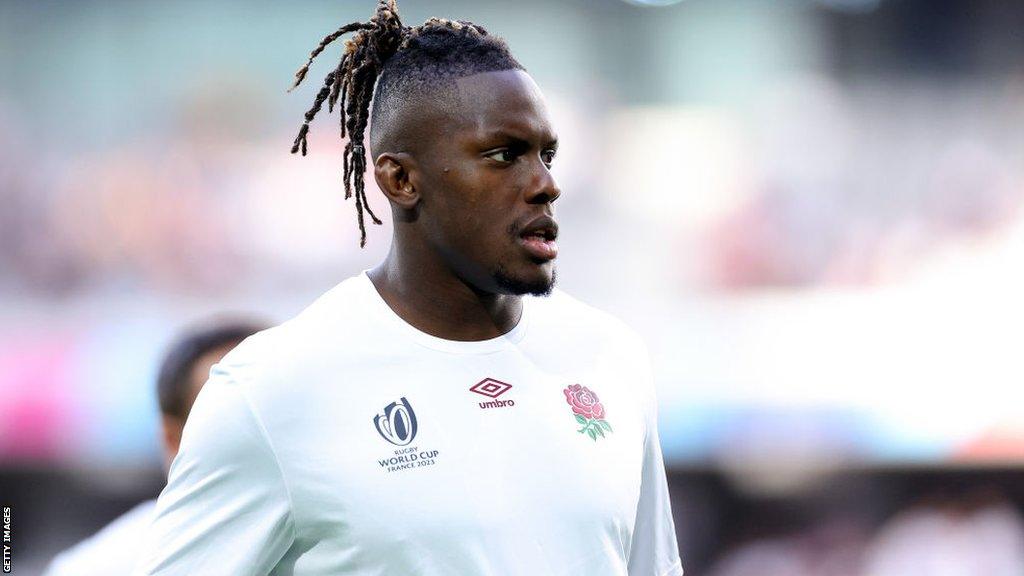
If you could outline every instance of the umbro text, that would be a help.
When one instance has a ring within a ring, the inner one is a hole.
[[[481,409],[511,407],[515,405],[514,400],[495,400],[491,401],[485,402],[480,402],[479,405]]]

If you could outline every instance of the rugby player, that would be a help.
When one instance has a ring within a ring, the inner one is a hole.
[[[305,155],[309,124],[325,104],[341,113],[346,196],[354,196],[363,244],[366,219],[379,223],[364,191],[363,175],[368,166],[390,206],[394,228],[390,252],[380,265],[341,282],[292,320],[249,338],[215,366],[185,428],[181,448],[159,501],[141,575],[589,575],[676,576],[681,570],[657,430],[654,392],[646,349],[635,333],[618,321],[554,288],[558,230],[553,207],[561,192],[550,171],[559,144],[540,90],[503,41],[474,23],[433,18],[414,28],[402,24],[394,0],[381,0],[371,20],[346,25],[324,38],[295,77],[298,86],[315,58],[337,38],[352,32],[340,61],[326,77],[292,147]]]

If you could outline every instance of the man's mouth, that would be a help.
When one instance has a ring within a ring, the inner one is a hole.
[[[551,217],[544,216],[531,222],[519,236],[519,242],[534,259],[547,261],[553,259],[557,256],[558,248],[555,241],[558,234],[558,226]]]

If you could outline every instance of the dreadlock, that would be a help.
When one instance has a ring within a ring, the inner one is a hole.
[[[346,42],[344,52],[336,68],[327,74],[311,108],[307,112],[290,151],[306,155],[309,124],[327,101],[329,114],[338,106],[341,138],[348,138],[343,151],[343,179],[346,199],[355,196],[361,248],[366,242],[364,211],[376,225],[382,223],[368,205],[364,187],[366,163],[365,131],[372,116],[374,133],[388,129],[378,127],[390,125],[399,108],[414,96],[453,78],[484,72],[523,68],[512,56],[503,40],[489,35],[485,29],[470,22],[432,18],[416,28],[404,26],[399,17],[395,0],[378,0],[375,14],[369,21],[348,24],[323,38],[297,73],[290,92],[304,80],[314,59],[330,44],[345,34],[354,33]]]

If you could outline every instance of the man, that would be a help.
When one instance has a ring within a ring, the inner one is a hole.
[[[165,465],[169,465],[178,450],[185,421],[200,389],[207,379],[211,366],[221,359],[228,351],[247,337],[266,326],[246,321],[234,320],[210,323],[187,332],[178,338],[169,349],[160,367],[157,383],[157,390],[162,421],[162,436]],[[156,501],[151,499],[138,505],[112,522],[96,534],[57,556],[48,568],[45,576],[127,576],[137,564],[144,533],[153,519]]]
[[[355,32],[338,67],[327,76],[293,148],[305,152],[307,127],[325,100],[343,111],[346,189],[355,194],[361,229],[367,205],[362,180],[368,119],[374,176],[391,205],[394,227],[391,251],[380,266],[342,282],[291,321],[251,338],[215,367],[189,421],[153,526],[144,574],[317,575],[681,575],[656,425],[654,396],[645,349],[637,337],[617,321],[554,289],[557,226],[551,206],[561,193],[549,170],[558,143],[539,89],[501,41],[474,24],[433,19],[414,29],[401,24],[393,1],[381,1],[372,21],[347,25],[322,40],[309,62],[342,33]]]

